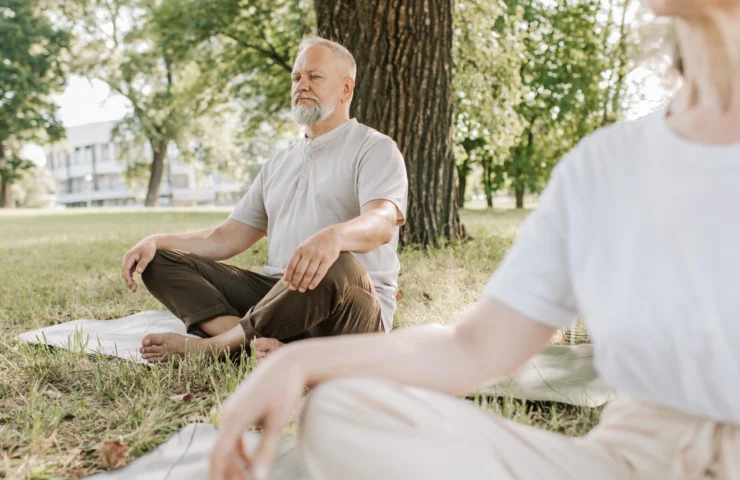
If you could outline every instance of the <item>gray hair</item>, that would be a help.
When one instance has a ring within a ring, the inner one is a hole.
[[[329,48],[347,63],[350,71],[350,75],[353,80],[356,78],[356,72],[357,68],[355,59],[350,51],[339,43],[317,36],[314,36],[303,39],[299,47],[298,56],[311,46],[324,46]]]

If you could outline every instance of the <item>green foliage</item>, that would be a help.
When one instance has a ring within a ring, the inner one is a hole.
[[[31,168],[24,170],[17,182],[13,186],[13,197],[18,207],[27,208],[46,208],[50,206],[49,195],[56,192],[56,183],[53,178],[50,171],[46,169],[36,168],[34,164]]]
[[[67,32],[57,29],[43,13],[41,3],[37,1],[21,0],[0,0],[0,48],[2,60],[0,64],[0,184],[9,185],[21,178],[23,171],[29,169],[34,164],[20,158],[17,153],[22,142],[31,141],[56,140],[63,136],[63,129],[57,117],[57,107],[51,99],[51,94],[59,91],[65,86],[65,74],[62,62],[62,56],[68,46],[69,36]]]
[[[526,3],[510,1],[510,8],[524,8],[522,28],[528,33],[524,39],[527,54],[521,72],[525,92],[522,103],[516,107],[524,123],[524,129],[517,145],[512,148],[504,166],[511,187],[518,192],[539,190],[548,178],[553,165],[585,135],[598,126],[603,98],[600,84],[603,73],[609,69],[609,59],[604,55],[602,38],[597,33],[601,0],[582,0],[549,4],[535,0]]]
[[[582,138],[600,126],[620,119],[628,102],[626,76],[638,65],[637,28],[627,21],[628,15],[636,16],[633,0],[574,0],[558,2],[543,2],[539,0],[508,0],[480,5],[474,0],[461,0],[456,7],[456,87],[457,101],[456,134],[459,178],[468,175],[477,164],[482,170],[482,184],[492,206],[492,192],[506,186],[512,188],[520,199],[526,191],[538,192],[546,182],[555,163]]]
[[[196,46],[217,44],[219,58],[224,67],[224,72],[230,79],[229,88],[231,95],[245,107],[240,112],[240,130],[244,139],[263,135],[265,123],[278,132],[285,128],[289,121],[285,113],[290,107],[290,74],[299,43],[302,38],[315,32],[315,19],[312,2],[305,0],[188,0],[173,2],[178,6],[162,16],[165,34],[172,44],[182,51],[187,51]]]
[[[455,132],[458,178],[467,178],[475,163],[482,165],[484,170],[483,185],[490,202],[492,192],[500,188],[503,181],[500,169],[493,169],[494,165],[500,165],[521,134],[522,122],[515,108],[522,100],[522,82],[519,72],[523,59],[522,33],[517,27],[522,13],[508,9],[504,1],[459,0],[455,6],[454,56],[455,66],[453,87],[456,101]]]
[[[202,121],[216,121],[228,116],[230,112],[227,76],[218,51],[223,47],[217,44],[193,44],[186,49],[182,48],[182,40],[174,39],[170,30],[170,22],[180,13],[180,2],[169,0],[155,3],[142,0],[85,0],[73,20],[78,30],[75,58],[76,71],[90,78],[97,78],[107,83],[111,89],[127,98],[131,104],[131,111],[118,125],[114,133],[117,141],[122,144],[121,155],[134,166],[144,160],[139,154],[130,152],[147,143],[154,154],[165,154],[171,143],[175,143],[184,158],[216,162],[222,160],[204,155],[201,147],[204,140],[193,133],[203,134],[203,130],[198,128]],[[230,149],[229,156],[236,156],[236,152]]]

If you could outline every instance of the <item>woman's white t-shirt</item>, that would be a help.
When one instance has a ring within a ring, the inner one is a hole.
[[[725,146],[701,145],[682,139],[666,125],[664,109],[637,121],[618,124],[599,130],[584,140],[557,165],[536,209],[525,221],[514,245],[485,288],[485,293],[536,321],[553,326],[567,326],[577,316],[583,317],[594,343],[596,369],[609,385],[638,399],[740,426],[740,144]]]

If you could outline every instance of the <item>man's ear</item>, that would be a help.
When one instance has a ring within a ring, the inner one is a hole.
[[[355,81],[348,75],[344,80],[343,94],[342,97],[343,103],[350,103],[352,99],[355,85]]]

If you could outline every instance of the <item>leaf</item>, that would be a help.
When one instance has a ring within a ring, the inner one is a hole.
[[[105,466],[109,468],[117,468],[125,464],[127,459],[128,451],[127,445],[119,441],[109,441],[104,442],[100,450],[99,457],[100,462]]]
[[[171,400],[176,402],[179,403],[183,403],[188,401],[192,399],[193,395],[192,393],[184,393],[186,394],[175,395],[170,397]]]
[[[46,389],[43,393],[48,397],[52,399],[59,399],[63,396],[62,395],[61,393],[55,390],[50,389]]]

